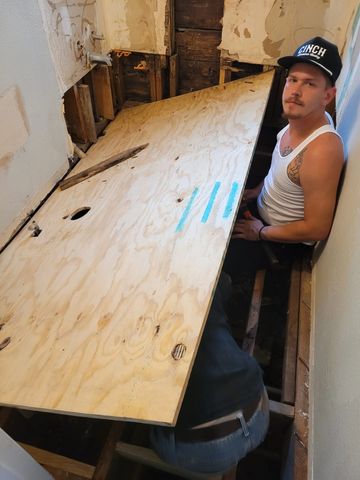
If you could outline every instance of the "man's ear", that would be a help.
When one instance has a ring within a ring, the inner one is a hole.
[[[331,87],[326,89],[326,90],[324,99],[326,103],[325,102],[325,106],[329,104],[334,98],[336,94],[336,90],[337,91],[335,86]]]

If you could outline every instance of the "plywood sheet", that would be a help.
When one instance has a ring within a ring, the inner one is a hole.
[[[343,50],[346,38],[346,34],[358,4],[358,0],[352,0],[344,3],[327,0],[314,2],[313,0],[225,0],[221,49],[223,57],[237,60],[244,62],[275,65],[280,56],[292,54],[299,45],[310,38],[320,35],[337,44],[341,52]]]
[[[170,424],[175,422],[200,339],[228,240],[258,134],[274,72],[268,72],[258,76],[122,111],[73,172],[74,174],[120,151],[148,142],[149,146],[136,157],[63,191],[57,190],[37,213],[34,219],[42,231],[36,238],[25,228],[0,256],[0,342],[10,342],[0,353],[0,403],[27,408]],[[83,207],[91,207],[86,216],[71,221],[72,215]]]
[[[99,53],[102,51],[101,40],[93,38],[92,33],[98,34],[105,33],[99,31],[99,24],[97,12],[101,8],[96,4],[101,0],[80,0],[76,2],[70,2],[66,0],[38,0],[43,19],[44,26],[47,36],[50,50],[54,63],[61,94],[62,94],[72,86],[88,72],[89,68],[86,57],[88,52]]]

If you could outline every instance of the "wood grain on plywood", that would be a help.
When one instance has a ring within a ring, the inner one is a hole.
[[[149,143],[148,147],[138,155],[64,191],[56,190],[33,218],[41,230],[40,236],[32,237],[30,231],[24,228],[0,256],[0,314],[1,322],[0,343],[8,336],[12,340],[0,353],[0,403],[36,409],[171,424],[175,422],[200,339],[261,124],[273,74],[267,73],[205,90],[121,111],[105,132],[70,174],[76,174],[121,151],[143,143]]]

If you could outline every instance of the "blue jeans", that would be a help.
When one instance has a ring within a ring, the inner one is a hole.
[[[153,427],[150,438],[152,446],[161,458],[168,463],[183,469],[201,473],[221,474],[226,472],[237,465],[240,459],[246,456],[248,452],[254,449],[264,440],[269,424],[269,406],[266,392],[264,389],[264,394],[260,403],[259,407],[247,423],[249,433],[246,437],[239,421],[239,429],[229,435],[215,440],[203,442],[181,442],[176,439],[175,430],[172,428],[160,427]]]

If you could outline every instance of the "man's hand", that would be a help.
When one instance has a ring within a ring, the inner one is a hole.
[[[233,239],[241,239],[253,241],[260,241],[259,235],[259,231],[264,225],[262,221],[252,216],[251,215],[248,219],[244,219],[238,220],[235,224],[232,236]]]
[[[249,203],[257,198],[259,194],[259,188],[254,188],[252,189],[245,189],[242,197],[241,204],[242,205]]]

